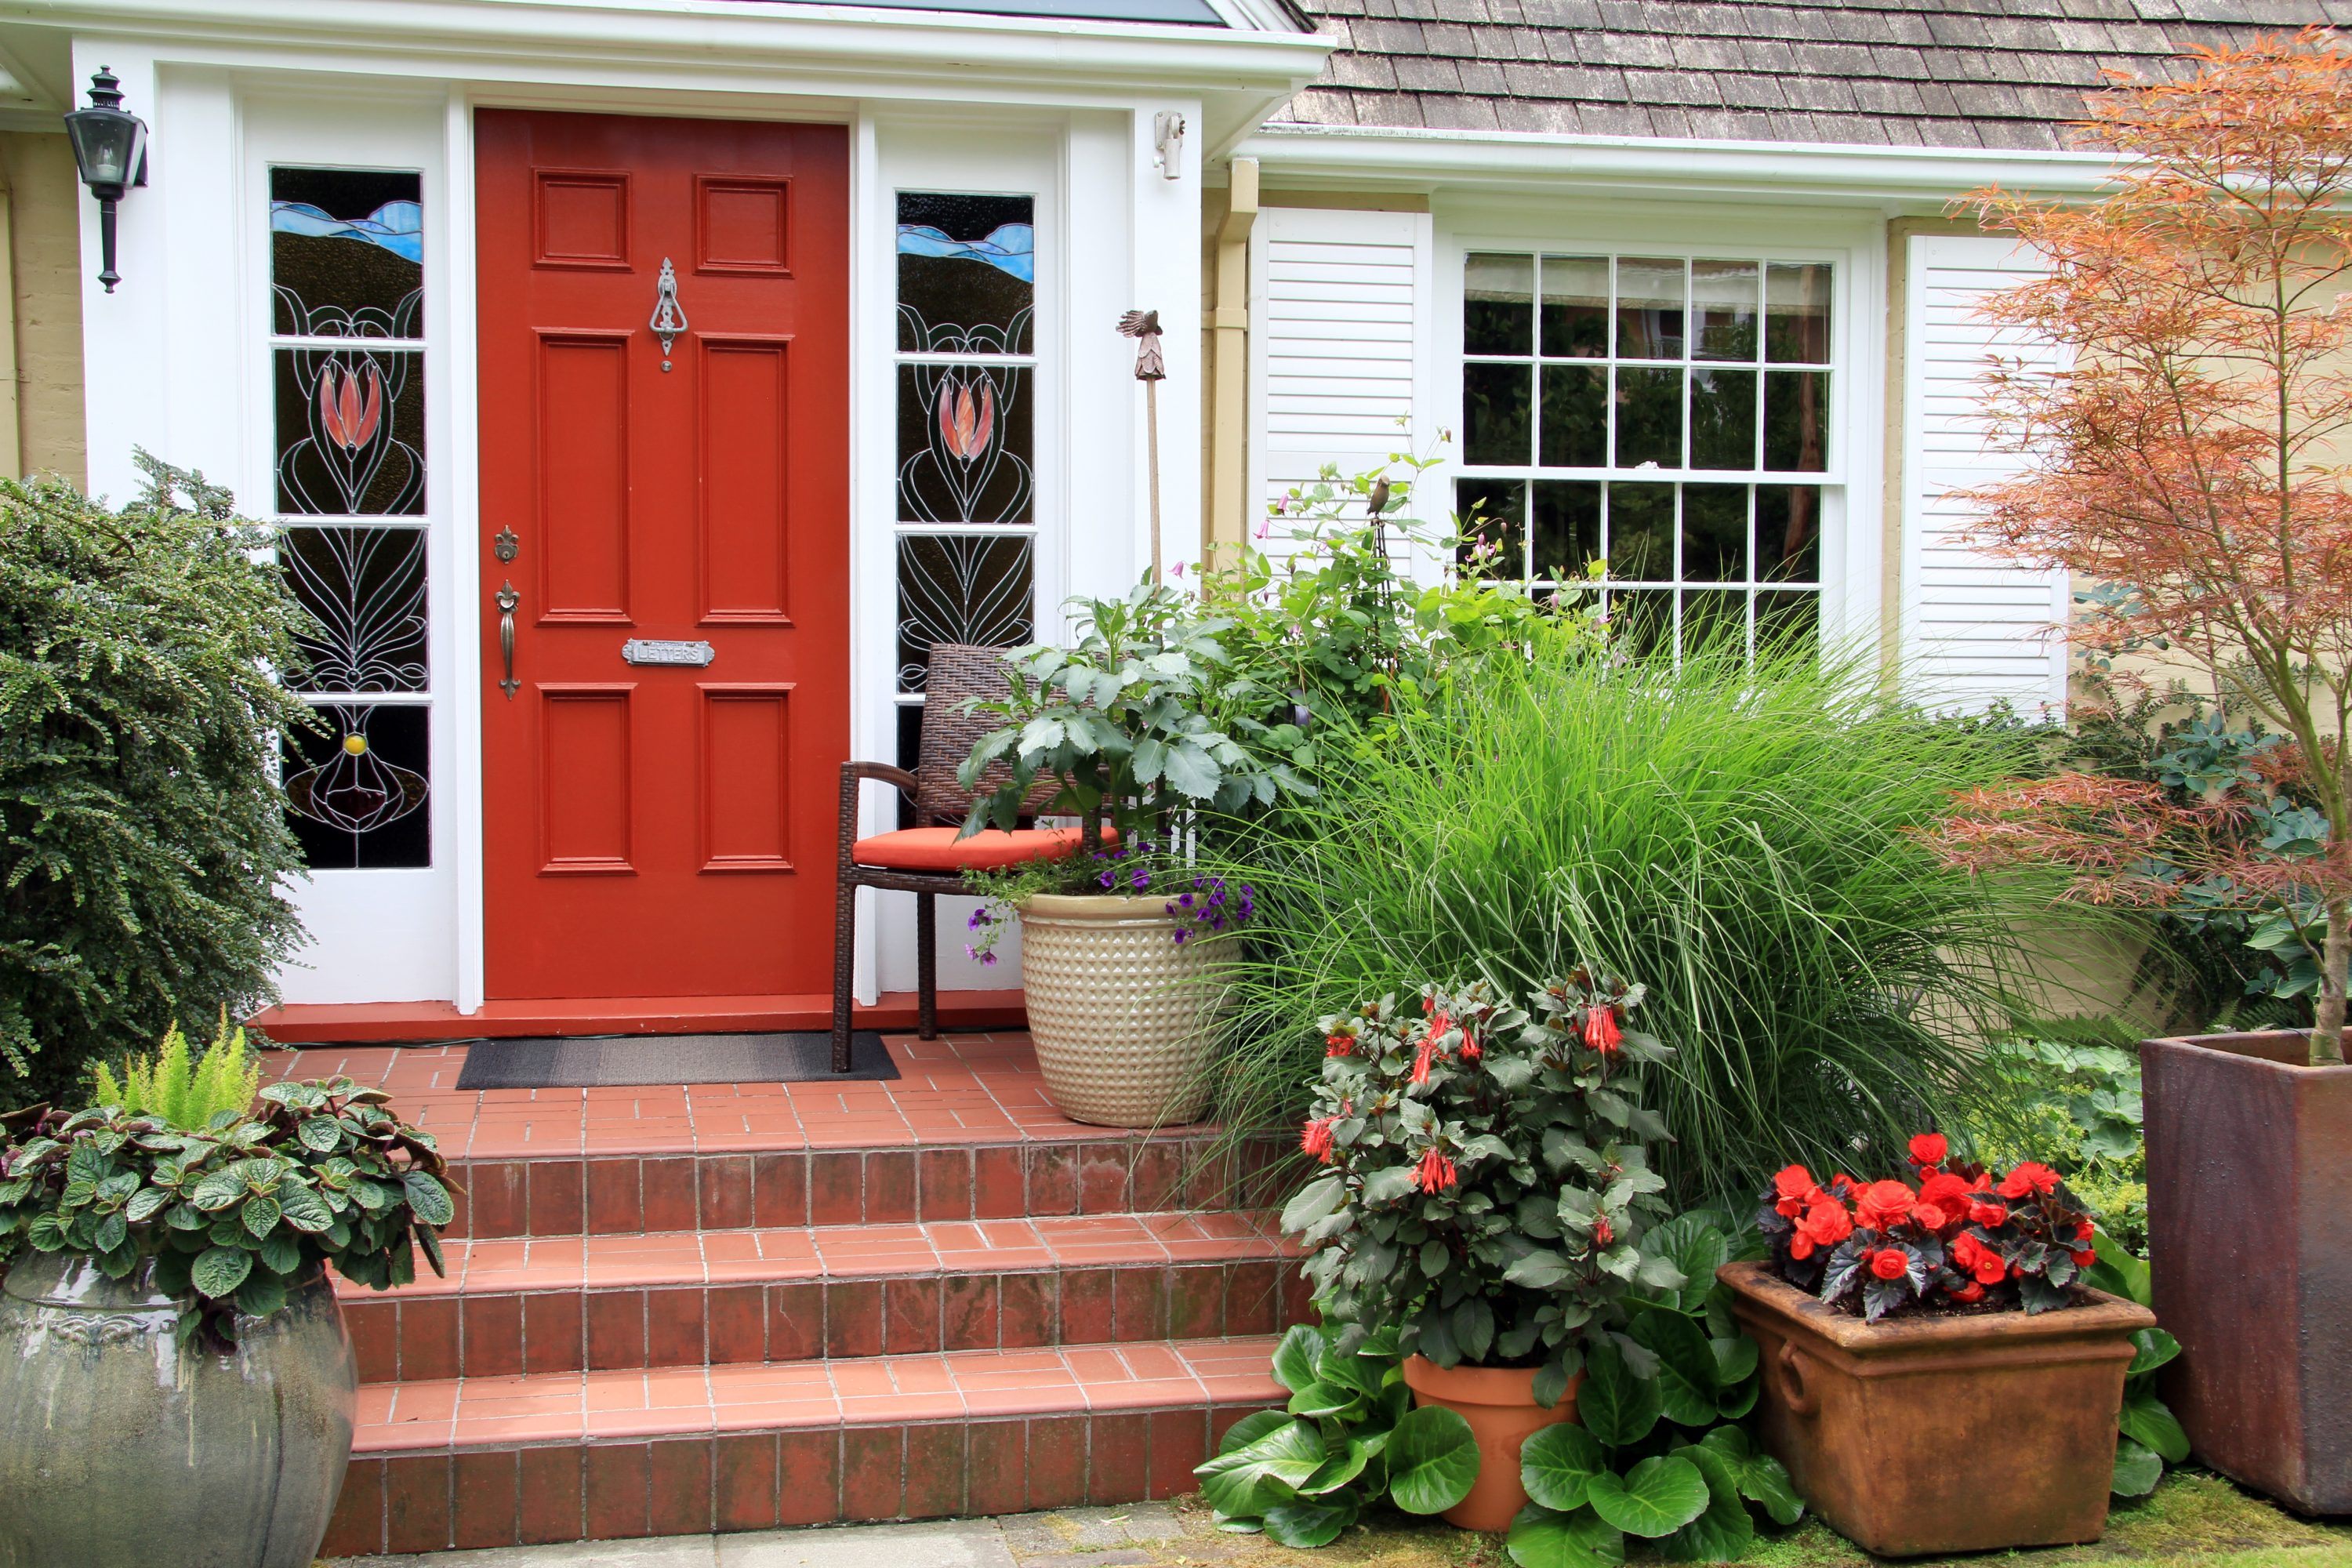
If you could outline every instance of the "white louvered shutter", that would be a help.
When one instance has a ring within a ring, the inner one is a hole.
[[[1909,241],[1906,367],[1902,628],[1906,691],[1938,709],[1979,710],[2004,698],[2025,718],[2059,717],[2066,698],[2067,657],[2063,638],[2051,630],[2067,621],[2071,596],[2064,573],[2031,571],[1969,549],[1961,538],[1971,511],[1949,492],[1997,480],[2019,470],[2015,455],[1991,448],[1979,379],[1990,354],[2057,363],[2059,351],[1995,326],[1977,312],[1982,298],[2039,273],[2038,261],[2008,240],[1983,237],[1914,236]]]
[[[1391,452],[1414,450],[1421,437],[1418,416],[1427,370],[1432,228],[1427,214],[1273,207],[1263,215],[1252,250],[1251,374],[1252,492],[1265,502],[1318,476],[1324,463],[1336,464],[1343,476],[1379,468]],[[1254,535],[1265,517],[1262,507],[1246,521]],[[1272,537],[1260,542],[1271,551],[1283,542]]]

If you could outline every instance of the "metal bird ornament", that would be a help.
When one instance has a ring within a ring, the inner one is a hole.
[[[1118,330],[1120,333],[1139,340],[1135,374],[1138,380],[1150,382],[1165,379],[1166,372],[1160,346],[1161,331],[1157,311],[1130,310],[1118,318]]]

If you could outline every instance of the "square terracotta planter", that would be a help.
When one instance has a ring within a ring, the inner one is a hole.
[[[1831,1526],[1873,1553],[1892,1557],[2095,1542],[2105,1523],[2126,1368],[2135,1352],[2129,1334],[2156,1321],[2145,1308],[2094,1291],[2087,1304],[2052,1312],[1899,1319],[1873,1325],[1834,1310],[1774,1276],[1764,1263],[1731,1263],[1719,1270],[1741,1327],[1759,1342],[1763,1375],[1758,1415],[1764,1446],[1787,1467],[1797,1490]]]
[[[2352,1067],[2309,1067],[2306,1033],[2285,1031],[2149,1040],[2141,1044],[2152,1279],[2158,1313],[2183,1347],[2160,1386],[2201,1461],[2308,1514],[2352,1512]]]

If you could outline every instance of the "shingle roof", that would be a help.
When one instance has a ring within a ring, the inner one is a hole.
[[[2238,41],[2322,22],[2352,23],[2352,0],[1955,0],[1939,5],[1863,0],[1800,4],[1729,0],[1292,0],[1323,34],[1339,41],[1322,75],[1273,119],[1314,124],[2016,149],[2058,148],[2104,67],[2162,73],[2181,47]]]

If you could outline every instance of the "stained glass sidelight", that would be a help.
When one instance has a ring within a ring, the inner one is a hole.
[[[422,336],[423,268],[422,180],[417,173],[280,167],[269,172],[273,330],[278,335],[413,339]]]
[[[923,689],[930,647],[940,643],[1007,647],[1018,646],[1033,639],[1034,587],[1032,541],[1024,535],[1003,534],[950,535],[905,534],[898,541],[898,649],[900,689],[913,692]]]
[[[430,700],[366,701],[351,698],[430,693],[426,530],[413,523],[362,525],[313,520],[362,518],[423,520],[426,508],[422,176],[417,172],[278,167],[268,175],[276,509],[281,521],[278,564],[310,620],[298,637],[305,662],[295,677],[325,727],[287,742],[284,780],[289,820],[312,869],[369,869],[430,866]]]
[[[898,195],[898,689],[908,699],[902,719],[909,746],[920,731],[919,707],[931,647],[943,642],[1015,647],[1034,637],[1036,583],[1032,533],[1036,521],[1034,195],[904,191]]]
[[[312,870],[416,868],[430,866],[428,710],[424,704],[321,704],[315,705],[324,730],[300,731],[289,743],[284,783],[292,826]]]
[[[899,349],[906,353],[1030,354],[1034,302],[1034,196],[908,192],[898,195],[898,308]]]
[[[427,686],[426,539],[420,528],[288,526],[280,533],[278,563],[297,598],[310,614],[310,625],[297,636],[307,661],[299,683],[305,689],[339,692],[415,692]]]

